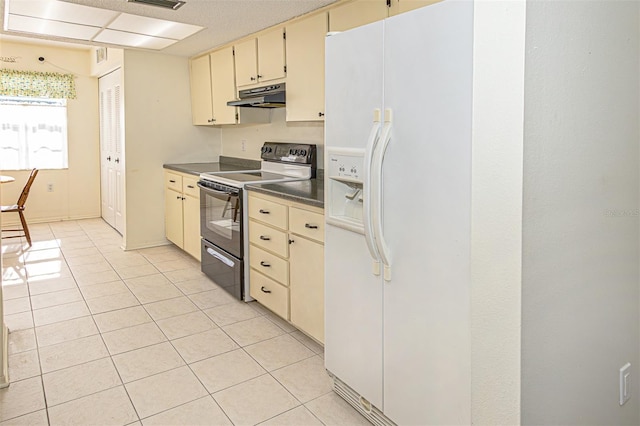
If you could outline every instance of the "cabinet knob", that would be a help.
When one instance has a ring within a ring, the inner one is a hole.
[[[292,239],[289,239],[288,242],[290,244],[294,243],[296,241]]]
[[[261,261],[260,264],[261,266],[265,267],[269,267],[272,266],[268,263],[264,261]]]
[[[322,112],[319,112],[318,115],[319,117],[323,117],[326,115]]]
[[[119,163],[120,162],[119,158],[117,158],[113,161],[115,161],[115,163]]]
[[[111,161],[111,156],[109,156],[105,159],[107,159],[107,161]]]
[[[254,77],[250,77],[251,82],[252,81],[256,81],[256,78]]]
[[[181,199],[181,196],[179,196],[175,197],[179,200]]]
[[[258,77],[259,79],[264,77],[262,76],[264,75],[257,75],[257,79]]]
[[[318,229],[318,226],[316,225],[312,225],[308,223],[305,223],[305,228],[310,229]]]
[[[266,290],[264,286],[262,286],[261,289],[262,292],[267,293],[271,293],[271,291],[270,290]]]

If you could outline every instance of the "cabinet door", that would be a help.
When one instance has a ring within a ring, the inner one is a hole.
[[[287,26],[286,48],[287,52],[287,86],[286,121],[324,121],[324,58],[325,38],[328,28],[328,18],[325,12],[297,22]]]
[[[330,31],[343,31],[370,23],[378,21],[388,17],[388,8],[384,0],[357,0],[329,10],[329,25]]]
[[[183,202],[183,216],[184,250],[198,260],[201,258],[200,241],[200,198],[185,194]]]
[[[290,245],[290,288],[290,319],[292,323],[319,341],[324,343],[324,246],[298,236],[291,236],[293,241]]]
[[[396,15],[402,13],[418,8],[430,5],[438,2],[442,0],[392,0],[390,10],[390,16]]]
[[[258,37],[258,82],[267,82],[273,80],[280,79],[285,77],[285,51],[284,28],[280,28],[268,32]]]
[[[190,66],[190,86],[191,96],[192,120],[194,125],[208,125],[212,124],[213,115],[212,102],[212,95],[211,78],[209,56],[204,56],[192,60]]]
[[[236,83],[238,87],[256,84],[257,82],[257,41],[255,38],[236,44],[235,47],[235,67]]]
[[[215,52],[210,54],[211,70],[211,77],[213,112],[214,124],[218,125],[225,124],[236,124],[236,108],[227,106],[227,102],[236,98],[236,94],[234,70],[234,58],[232,46]]]
[[[183,208],[182,193],[166,188],[165,191],[165,230],[167,239],[171,241],[182,249],[184,245],[183,230]]]

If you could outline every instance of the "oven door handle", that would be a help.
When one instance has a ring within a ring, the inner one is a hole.
[[[231,195],[236,196],[240,193],[236,192],[228,191],[221,191],[210,188],[199,183],[198,182],[198,187],[199,187],[203,190],[209,192],[224,195]]]
[[[224,263],[229,267],[233,267],[235,264],[232,260],[226,257],[209,247],[206,248],[207,253]]]

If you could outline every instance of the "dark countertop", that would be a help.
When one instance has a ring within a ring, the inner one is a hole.
[[[171,164],[164,164],[163,168],[198,176],[203,173],[226,171],[253,170],[260,169],[260,161],[220,156],[220,162],[193,163]]]
[[[244,186],[248,190],[258,192],[321,208],[324,208],[324,179],[311,179],[309,180],[278,183],[256,184],[251,184]]]

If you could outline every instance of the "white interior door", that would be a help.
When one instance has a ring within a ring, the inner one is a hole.
[[[473,2],[443,2],[388,19],[385,26],[385,107],[391,109],[393,118],[391,137],[383,162],[383,224],[385,239],[391,252],[391,280],[384,285],[384,411],[396,424],[470,424],[470,221],[473,11]]]
[[[101,202],[103,219],[122,234],[124,225],[123,216],[123,165],[124,115],[121,71],[118,69],[104,76],[99,79],[100,121],[101,171]]]

